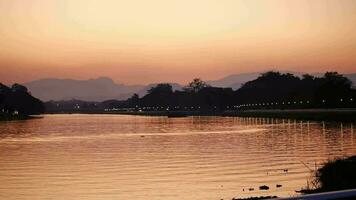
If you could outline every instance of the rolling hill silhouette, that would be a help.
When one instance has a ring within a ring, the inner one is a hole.
[[[33,95],[37,97],[43,101],[56,100],[65,100],[76,99],[90,101],[101,101],[109,99],[126,99],[136,92],[140,91],[145,86],[139,85],[129,85],[119,84],[115,83],[112,79],[105,77],[101,77],[96,79],[83,80],[63,79],[43,79],[30,82],[24,84],[29,90]]]
[[[100,78],[85,80],[63,79],[57,79],[53,78],[37,80],[22,84],[27,87],[32,94],[43,101],[56,100],[66,100],[75,99],[87,101],[102,101],[110,99],[125,100],[130,97],[136,92],[141,97],[147,94],[147,90],[157,85],[157,83],[145,85],[128,85],[116,83],[110,78],[106,77],[100,77]],[[257,72],[253,73],[234,74],[215,80],[207,81],[208,84],[215,87],[223,87],[225,88],[230,87],[235,90],[241,87],[241,85],[256,78],[262,73]],[[354,83],[356,83],[356,73],[352,74],[346,74],[345,77],[349,78]],[[182,90],[182,85],[175,83],[170,83],[174,90]],[[288,72],[300,76],[304,73],[294,72]],[[314,73],[313,76],[322,76],[322,73]]]

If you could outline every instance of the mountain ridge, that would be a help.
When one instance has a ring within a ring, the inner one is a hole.
[[[75,99],[89,101],[102,101],[110,99],[125,100],[130,97],[135,93],[139,94],[141,97],[147,94],[147,90],[157,85],[159,83],[153,83],[145,85],[128,85],[114,82],[110,77],[99,77],[85,80],[51,78],[40,79],[22,84],[27,87],[32,94],[43,101],[56,100],[54,101]],[[215,87],[230,87],[235,90],[241,87],[241,85],[258,77],[262,72],[254,72],[250,73],[232,74],[219,79],[206,81],[208,84]],[[356,73],[346,74],[344,75],[348,78],[356,85]],[[173,90],[180,90],[184,87],[181,84],[172,82]],[[285,73],[291,73],[300,76],[306,73],[298,72],[292,72],[286,71]],[[322,73],[313,73],[310,75],[319,76],[324,75]]]
[[[111,78],[105,77],[98,77],[100,78],[84,80],[66,79],[51,78],[41,79],[25,83],[24,84],[29,90],[32,94],[44,101],[55,100],[63,100],[76,99],[92,101],[100,101],[110,99],[126,99],[132,95],[132,91],[137,91],[144,87],[143,85],[127,85],[115,83]]]

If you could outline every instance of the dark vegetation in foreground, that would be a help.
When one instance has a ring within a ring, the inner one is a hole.
[[[310,184],[308,184],[306,188],[296,191],[305,194],[313,194],[317,193],[337,191],[341,190],[354,189],[356,188],[356,156],[352,156],[350,157],[346,157],[334,159],[327,162],[321,167],[317,169],[313,172],[313,178]],[[259,197],[239,198],[234,198],[231,200],[237,200],[268,199],[277,198],[274,196],[263,196]],[[356,199],[356,197],[350,197],[346,198],[339,198],[334,200],[347,200]]]
[[[345,158],[338,158],[334,160],[331,160],[324,164],[321,168],[317,169],[314,173],[314,177],[310,185],[300,191],[302,193],[306,194],[324,192],[335,191],[339,190],[354,189],[356,188],[356,156],[352,156]]]
[[[352,88],[352,84],[350,80],[336,72],[328,72],[322,77],[315,77],[307,74],[301,77],[295,76],[291,74],[284,74],[277,72],[266,72],[256,79],[245,83],[241,88],[234,91],[230,88],[225,88],[211,87],[203,81],[199,79],[195,79],[190,83],[181,91],[173,90],[171,85],[163,83],[156,86],[148,90],[148,94],[142,97],[135,94],[130,98],[124,101],[113,100],[109,100],[101,102],[87,102],[78,100],[64,101],[52,101],[46,102],[46,109],[48,113],[119,113],[134,114],[157,115],[215,115],[229,115],[233,116],[246,111],[281,110],[310,109],[351,108],[356,108],[356,90]],[[273,114],[265,113],[262,117],[268,117]],[[253,116],[256,114],[250,113],[245,113],[245,115]],[[282,116],[278,112],[276,116]]]
[[[18,84],[14,84],[11,88],[4,85],[0,83],[0,121],[16,120],[20,120],[32,118],[28,115],[34,115],[43,113],[45,108],[43,103],[38,99],[34,97],[28,92],[27,88],[23,86]]]

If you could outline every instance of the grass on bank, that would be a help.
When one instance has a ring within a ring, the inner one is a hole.
[[[339,158],[326,162],[322,167],[318,169],[314,172],[314,176],[310,186],[308,186],[300,191],[302,193],[307,194],[323,192],[351,189],[356,189],[356,156],[347,157]]]

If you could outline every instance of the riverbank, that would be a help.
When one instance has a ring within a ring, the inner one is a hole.
[[[8,114],[0,114],[0,121],[10,121],[25,120],[37,118],[37,117],[25,115],[17,114],[18,115]]]
[[[317,169],[313,173],[313,178],[311,184],[297,192],[304,194],[304,196],[295,197],[289,198],[282,198],[283,200],[312,199],[327,199],[327,197],[334,197],[329,199],[340,200],[349,200],[356,199],[355,193],[356,183],[356,156],[349,157],[343,157],[327,161],[324,165]],[[260,197],[238,198],[234,198],[231,200],[249,200],[270,199],[277,198],[274,196],[272,197]]]

